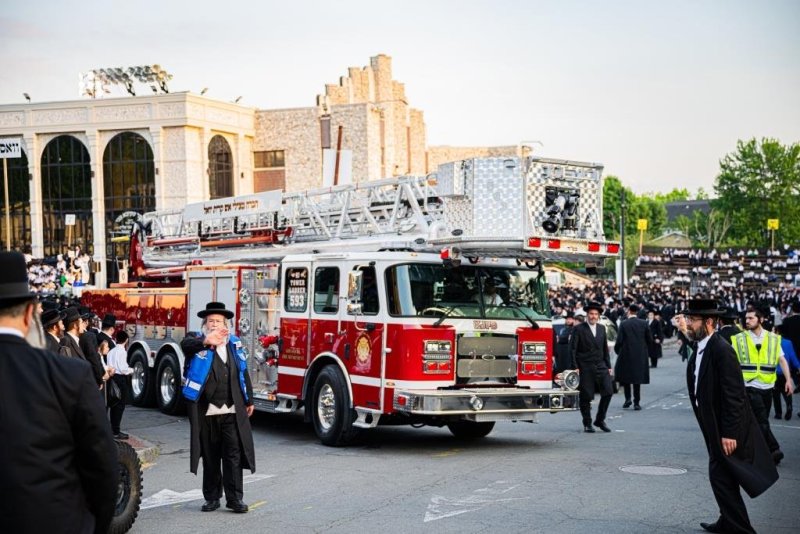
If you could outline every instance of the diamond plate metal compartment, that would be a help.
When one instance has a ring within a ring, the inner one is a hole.
[[[563,160],[539,158],[530,158],[526,172],[526,189],[525,194],[527,211],[526,230],[527,234],[549,237],[568,237],[584,239],[604,239],[602,223],[598,215],[602,213],[602,165],[598,164]],[[560,192],[574,192],[578,197],[574,229],[561,228],[554,232],[547,232],[542,225],[547,218],[548,204],[546,194],[548,189]]]
[[[445,224],[449,233],[460,230],[465,238],[494,239],[524,239],[526,226],[523,198],[525,187],[519,158],[480,158],[441,165],[437,174],[437,188],[445,203]]]

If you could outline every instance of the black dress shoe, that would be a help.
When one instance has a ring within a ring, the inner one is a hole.
[[[596,432],[592,426],[590,425],[584,425],[584,432],[589,433],[594,433]]]
[[[127,433],[121,432],[117,432],[119,433],[114,434],[114,438],[120,440],[126,440],[130,437],[129,436]]]
[[[790,410],[785,414],[784,419],[787,421],[791,419],[791,410]]]
[[[206,512],[210,512],[215,510],[219,508],[220,506],[220,501],[218,500],[208,500],[201,506],[201,511]]]
[[[641,406],[638,404],[637,403],[634,407],[635,412],[636,411],[638,411],[642,410]]]
[[[779,420],[781,420],[783,417],[781,413],[775,413],[774,418],[774,419]]]
[[[775,450],[777,451],[772,452],[772,458],[774,462],[775,465],[778,465],[784,457],[784,453],[780,450]]]
[[[608,427],[604,421],[600,422],[595,421],[597,422],[594,422],[594,426],[601,429],[603,432],[610,433],[611,429]]]
[[[707,523],[701,522],[700,525],[703,529],[709,532],[716,533],[722,533],[723,531],[717,522],[711,523]]]
[[[230,509],[236,513],[247,513],[249,509],[247,504],[241,501],[227,501],[226,504],[226,508]]]
[[[623,409],[626,409],[631,407],[632,403],[631,401],[626,400],[623,405]]]

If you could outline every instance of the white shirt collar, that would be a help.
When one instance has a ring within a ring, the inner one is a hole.
[[[25,338],[24,334],[19,330],[15,328],[9,327],[0,327],[0,334],[4,334],[13,335],[18,337]]]

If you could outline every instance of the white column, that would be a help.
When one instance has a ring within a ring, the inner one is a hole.
[[[29,182],[30,190],[31,242],[32,255],[40,259],[44,254],[42,197],[41,156],[41,149],[38,137],[34,134],[30,134],[23,137],[27,151],[29,175],[33,177]]]
[[[90,166],[92,174],[92,190],[93,244],[93,261],[99,263],[101,269],[94,274],[94,282],[97,287],[107,287],[107,257],[106,253],[107,233],[110,229],[106,227],[104,181],[102,158],[103,150],[101,136],[97,130],[87,130],[86,134],[90,159]]]
[[[151,136],[152,142],[153,157],[155,169],[155,209],[160,210],[165,208],[167,200],[165,183],[166,177],[162,146],[162,137],[163,131],[160,126],[151,126],[149,130]]]
[[[210,197],[210,185],[209,162],[208,154],[210,141],[213,136],[213,134],[210,128],[204,128],[200,136],[200,146],[202,162],[202,176],[203,200],[208,200]]]

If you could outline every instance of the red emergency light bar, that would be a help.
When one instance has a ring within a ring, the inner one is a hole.
[[[547,245],[549,249],[560,249],[561,247],[561,241],[556,239],[551,239],[550,241],[549,239]]]
[[[618,244],[613,243],[609,243],[608,245],[607,243],[607,252],[612,254],[616,254],[619,253],[620,245]]]
[[[596,242],[589,242],[588,245],[588,251],[591,252],[599,252],[600,250],[600,244]]]

